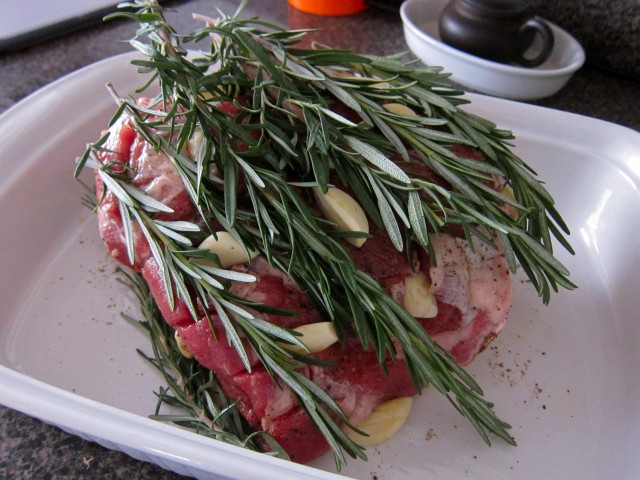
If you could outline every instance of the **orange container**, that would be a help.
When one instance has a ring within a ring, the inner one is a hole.
[[[363,11],[366,7],[365,0],[288,0],[290,5],[297,9],[307,13],[326,16],[337,16],[354,14]]]

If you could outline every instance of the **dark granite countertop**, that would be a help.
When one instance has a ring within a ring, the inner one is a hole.
[[[10,409],[0,407],[0,478],[57,478],[84,478],[171,479],[179,476],[83,440]],[[79,31],[12,53],[0,54],[0,113],[39,88],[68,73],[98,60],[130,50],[128,44],[118,41],[130,38],[135,30],[135,25],[122,21],[115,21]],[[394,13],[374,8],[353,17],[335,18],[314,17],[292,10],[284,0],[253,0],[248,9],[249,13],[295,28],[317,26],[324,29],[318,36],[324,43],[374,54],[388,54],[406,49],[399,16]],[[576,113],[619,124],[640,131],[640,84],[628,76],[618,76],[588,63],[570,81],[564,89],[552,97],[531,103],[542,106]],[[193,22],[185,13],[194,11],[214,15],[213,4],[231,14],[239,0],[194,0],[166,2],[169,6],[177,8],[178,13],[170,15],[178,29],[187,29]],[[7,139],[0,139],[0,145],[7,149]]]

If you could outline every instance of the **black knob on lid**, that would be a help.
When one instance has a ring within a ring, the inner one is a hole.
[[[476,10],[476,13],[481,14],[499,15],[504,14],[512,15],[513,14],[520,14],[528,9],[528,4],[527,0],[461,0],[461,3],[466,5]]]

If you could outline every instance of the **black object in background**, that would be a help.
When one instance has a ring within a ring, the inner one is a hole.
[[[366,3],[370,6],[398,13],[400,7],[404,0],[367,0]]]
[[[102,21],[103,17],[117,10],[117,5],[123,0],[0,0],[0,54],[21,49],[88,26],[96,24]]]

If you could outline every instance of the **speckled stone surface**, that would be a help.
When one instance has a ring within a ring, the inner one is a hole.
[[[39,421],[6,408],[0,408],[0,478],[4,480],[16,480],[25,479],[42,480],[73,479],[77,480],[114,479],[143,479],[166,480],[185,478],[151,464],[137,461],[125,454],[106,449],[94,443],[85,441]]]
[[[167,480],[182,477],[70,435],[12,410],[0,407],[0,479],[94,479],[99,478],[154,479]],[[73,33],[11,54],[0,55],[0,113],[37,89],[72,71],[98,60],[129,50],[128,44],[117,41],[130,38],[135,29],[134,25],[119,21]],[[292,10],[284,0],[253,0],[247,12],[293,28],[320,27],[325,30],[315,37],[324,43],[368,53],[385,54],[406,50],[399,16],[389,12],[372,8],[354,17],[334,18],[315,17]],[[588,65],[578,72],[563,90],[552,97],[531,103],[542,106],[581,114],[616,123],[640,131],[640,84],[630,79]],[[170,16],[179,29],[186,29],[192,22],[185,13],[193,11],[214,14],[211,0],[194,0],[167,3],[180,11]],[[596,0],[566,1],[552,2],[566,5],[597,5],[602,10],[618,2],[600,2]],[[235,10],[237,0],[218,0],[214,4],[229,14]],[[569,29],[569,21],[577,21],[578,16],[562,9],[564,17],[558,17],[558,23]],[[582,31],[605,30],[599,23],[572,27],[576,36]],[[598,17],[604,23],[625,20],[623,12]],[[636,16],[630,19],[638,33],[637,0],[626,0]],[[638,47],[636,43],[634,66],[638,66]],[[4,139],[0,139],[2,148],[7,148]]]
[[[612,71],[640,82],[640,0],[530,0],[530,4],[535,13],[557,24],[575,37],[584,47],[588,64]]]

